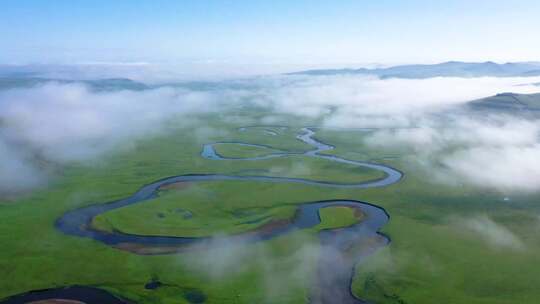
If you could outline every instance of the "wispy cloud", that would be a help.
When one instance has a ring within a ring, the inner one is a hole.
[[[540,189],[540,163],[534,155],[540,155],[540,121],[501,115],[475,116],[456,112],[457,107],[469,101],[503,92],[531,93],[540,91],[535,85],[522,85],[532,79],[487,77],[477,78],[383,79],[361,76],[344,76],[310,77],[292,77],[287,81],[282,80],[267,90],[262,100],[276,112],[292,113],[322,120],[324,126],[349,128],[366,127],[382,128],[364,138],[367,144],[380,149],[403,149],[416,152],[409,159],[429,170],[433,180],[444,182],[462,182],[481,187],[486,187],[504,191],[535,191]]]
[[[94,159],[106,152],[117,148],[128,149],[136,138],[151,135],[161,131],[165,121],[177,115],[205,111],[213,111],[217,102],[211,94],[166,88],[138,92],[126,91],[99,93],[88,90],[84,85],[48,83],[42,86],[25,89],[8,90],[0,92],[0,120],[1,124],[0,145],[2,149],[3,164],[0,171],[0,178],[8,182],[1,183],[0,190],[11,191],[34,185],[43,173],[36,159],[45,163],[50,162],[58,164]]]
[[[526,78],[499,78],[493,77],[471,78],[448,78],[442,77],[423,79],[382,79],[366,76],[330,76],[320,77],[298,76],[279,82],[266,91],[266,101],[270,101],[276,111],[300,114],[315,117],[320,115],[332,113],[325,120],[325,124],[329,126],[358,127],[387,125],[394,126],[414,122],[418,115],[450,106],[508,91],[524,93],[539,92],[539,88],[533,85],[520,85],[531,80]]]
[[[493,221],[491,218],[485,215],[481,215],[475,217],[456,219],[454,224],[464,228],[467,232],[472,233],[491,245],[498,248],[516,250],[525,250],[525,243],[515,234],[506,227]]]
[[[454,116],[449,120],[440,121],[433,119],[424,119],[416,128],[377,131],[366,137],[365,142],[372,146],[382,149],[405,149],[413,152],[408,159],[422,166],[434,180],[453,183],[465,183],[479,187],[491,188],[501,191],[536,191],[540,189],[540,161],[536,155],[540,155],[540,121],[536,120],[529,121],[507,116],[494,116],[475,119]]]
[[[32,185],[46,172],[32,160],[62,164],[96,158],[119,147],[128,148],[135,139],[160,132],[164,122],[176,115],[230,109],[229,104],[257,104],[266,114],[259,123],[284,123],[282,114],[293,114],[322,122],[323,127],[378,127],[383,128],[365,138],[365,143],[381,149],[407,148],[417,151],[414,159],[424,166],[428,165],[444,171],[433,171],[434,176],[442,176],[441,180],[457,179],[479,186],[507,190],[540,190],[540,167],[534,155],[539,152],[538,134],[540,122],[533,120],[524,121],[510,116],[485,117],[439,116],[445,110],[474,99],[509,91],[527,93],[540,91],[538,86],[522,84],[540,81],[536,79],[483,77],[479,78],[384,79],[361,76],[335,76],[321,77],[299,76],[275,76],[224,82],[208,83],[193,90],[171,86],[139,91],[119,90],[108,92],[96,92],[82,85],[50,83],[33,87],[0,91],[1,127],[0,141],[5,151],[3,158],[10,161],[1,167],[0,176],[7,180],[16,171],[33,178],[22,178]],[[24,182],[2,183],[2,190],[14,189],[23,186]],[[209,127],[196,132],[197,136],[208,137]],[[247,124],[256,124],[253,118],[242,118]],[[223,120],[231,121],[241,117],[231,116]]]

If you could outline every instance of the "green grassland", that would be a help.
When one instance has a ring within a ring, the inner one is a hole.
[[[331,153],[354,159],[356,153],[367,159],[371,159],[388,164],[405,172],[405,177],[401,182],[386,189],[367,189],[362,194],[362,199],[384,207],[392,217],[382,231],[392,239],[391,244],[357,267],[352,289],[359,297],[371,300],[376,303],[535,303],[540,296],[535,287],[540,281],[535,275],[540,272],[539,262],[540,238],[538,234],[540,223],[538,219],[540,195],[518,193],[504,194],[489,190],[457,185],[453,186],[430,182],[429,172],[406,160],[413,153],[399,146],[390,153],[399,153],[398,157],[381,158],[377,154],[377,149],[368,147],[358,131],[343,131],[325,130],[317,134],[317,138],[338,146]],[[471,219],[480,216],[487,216],[522,240],[524,245],[517,248],[496,245],[464,226],[463,219]],[[508,201],[504,199],[507,194],[511,197]]]
[[[295,214],[297,204],[308,201],[315,201],[325,194],[318,192],[311,196],[308,191],[306,196],[301,192],[296,191],[295,186],[287,185],[286,189],[289,194],[283,201],[276,200],[273,194],[275,187],[255,182],[204,182],[193,185],[189,185],[187,189],[162,191],[162,195],[157,199],[142,203],[121,208],[98,216],[94,219],[93,226],[98,229],[106,231],[114,230],[139,235],[163,235],[192,237],[215,236],[240,233],[252,230],[272,221],[281,220],[292,220]],[[357,223],[362,217],[355,210],[348,207],[328,207],[320,210],[321,224],[315,229],[327,229],[345,227]],[[252,190],[246,192],[246,187]]]
[[[327,143],[331,143],[335,145],[335,149],[327,151],[325,151],[325,154],[337,155],[344,158],[355,160],[371,161],[386,164],[395,160],[412,154],[413,152],[404,147],[397,147],[391,151],[385,151],[369,145],[363,140],[375,131],[371,130],[324,129],[318,129],[316,135],[317,139]]]
[[[265,275],[257,262],[246,262],[242,271],[231,273],[219,278],[207,274],[208,270],[195,271],[187,270],[186,262],[190,254],[155,256],[140,256],[115,249],[91,240],[64,235],[53,227],[55,220],[65,212],[75,208],[125,197],[136,191],[140,186],[167,176],[191,173],[233,173],[244,168],[236,164],[205,160],[200,157],[201,139],[191,135],[192,128],[177,127],[172,123],[164,135],[141,141],[129,150],[112,155],[100,163],[75,165],[64,169],[62,174],[49,188],[25,195],[17,199],[5,200],[0,206],[0,241],[4,249],[0,255],[0,267],[3,271],[0,292],[0,298],[30,290],[77,284],[100,286],[140,303],[187,303],[183,296],[174,290],[202,290],[210,303],[242,303],[261,302],[268,297],[265,283]],[[278,281],[286,282],[287,288],[276,289],[272,293],[276,302],[287,303],[301,303],[306,297],[308,282],[293,278],[288,279],[289,269],[300,261],[281,258],[293,255],[303,242],[290,241],[297,236],[293,235],[251,246],[249,251],[257,252],[261,246],[268,255]],[[284,202],[300,202],[304,200],[303,187],[275,184],[267,186],[269,194],[284,186],[294,190],[295,194],[285,197]],[[179,287],[166,287],[153,291],[145,290],[143,285],[153,277],[158,277],[162,282]],[[253,185],[238,185],[238,198],[247,193],[244,189]],[[311,187],[314,192],[310,197],[314,199],[325,193],[321,190]],[[215,204],[227,204],[227,202],[216,200]],[[248,168],[256,163],[246,163]],[[215,140],[224,138],[205,138]]]
[[[94,226],[99,229],[106,230],[114,229],[124,232],[143,235],[163,235],[196,237],[216,235],[235,234],[251,230],[272,220],[289,219],[293,217],[296,209],[293,202],[283,203],[277,202],[271,194],[274,188],[265,186],[260,183],[242,182],[205,182],[187,186],[187,189],[163,191],[161,196],[157,199],[115,210],[99,216],[95,218]],[[245,192],[245,187],[249,187],[252,191]],[[242,193],[246,194],[241,196],[236,193]]]
[[[129,196],[143,185],[168,176],[192,173],[252,174],[303,177],[339,182],[360,181],[380,177],[380,173],[302,157],[253,161],[214,161],[200,158],[202,144],[221,141],[240,141],[271,146],[281,150],[302,151],[310,148],[294,138],[300,124],[313,125],[318,122],[302,121],[293,117],[281,117],[283,121],[295,122],[295,126],[275,136],[262,134],[259,130],[238,131],[239,124],[224,113],[199,117],[204,123],[204,132],[198,132],[196,127],[176,121],[171,122],[161,135],[141,140],[98,161],[68,166],[46,188],[14,198],[4,199],[0,204],[0,270],[0,298],[27,291],[75,284],[98,286],[139,303],[189,303],[185,294],[200,292],[206,296],[206,303],[306,303],[316,266],[316,252],[305,254],[306,243],[315,252],[318,244],[317,231],[322,227],[351,224],[351,211],[329,209],[322,212],[323,223],[315,229],[300,230],[271,240],[217,252],[220,256],[237,257],[241,260],[233,267],[214,264],[213,253],[188,252],[169,255],[143,256],[116,249],[89,239],[64,235],[54,227],[55,220],[68,210]],[[359,189],[339,189],[293,184],[234,181],[191,184],[183,189],[163,191],[159,198],[109,212],[98,217],[93,224],[103,229],[119,229],[135,233],[197,236],[239,232],[251,229],[273,218],[287,218],[294,214],[294,206],[302,202],[332,199],[351,199],[369,202],[384,207],[392,217],[383,230],[392,240],[391,244],[357,267],[353,283],[353,293],[377,303],[457,303],[484,304],[537,303],[540,296],[540,232],[538,194],[513,194],[507,202],[501,193],[459,185],[453,186],[430,183],[425,171],[407,162],[399,154],[383,160],[387,152],[366,147],[359,132],[349,135],[353,131],[321,130],[316,137],[338,147],[333,153],[351,159],[380,161],[407,173],[400,183],[385,188]],[[509,230],[524,242],[521,248],[498,247],[461,225],[462,219],[484,215]],[[264,115],[242,110],[233,115],[255,122]],[[166,285],[155,290],[146,290],[143,285],[156,277]]]
[[[362,218],[362,214],[360,214],[354,209],[349,207],[343,206],[334,206],[330,207],[327,207],[320,209],[319,214],[321,221],[317,228],[322,230],[323,229],[329,229],[347,227],[355,224],[359,222]]]
[[[246,158],[259,157],[282,152],[280,150],[263,147],[253,146],[248,146],[240,145],[232,143],[219,143],[214,146],[216,153],[222,156],[226,155],[229,158]]]

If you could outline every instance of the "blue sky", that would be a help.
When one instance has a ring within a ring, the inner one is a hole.
[[[0,12],[0,63],[69,63],[92,62],[208,62],[305,64],[318,63],[385,63],[430,62],[450,60],[482,61],[487,60],[508,61],[540,60],[540,0],[506,1],[461,0],[451,1],[395,0],[361,1],[276,0],[272,1],[240,0],[191,1],[139,0],[2,0]]]

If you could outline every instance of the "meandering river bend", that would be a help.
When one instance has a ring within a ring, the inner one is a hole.
[[[356,183],[343,183],[277,176],[244,176],[213,174],[187,174],[165,178],[143,186],[131,196],[115,201],[92,205],[67,212],[56,221],[56,227],[65,234],[80,237],[89,238],[117,248],[140,254],[169,254],[192,247],[192,245],[213,239],[209,237],[147,236],[125,233],[117,231],[107,232],[95,229],[91,225],[93,218],[102,213],[155,198],[161,187],[182,182],[223,181],[253,181],[271,183],[296,183],[324,187],[353,188],[368,188],[388,186],[397,182],[402,178],[403,174],[394,168],[380,164],[351,160],[323,153],[335,148],[315,138],[315,128],[302,128],[296,138],[314,148],[303,153],[274,150],[271,154],[248,158],[229,158],[221,156],[216,152],[215,147],[218,143],[204,144],[201,156],[207,159],[219,161],[236,160],[255,161],[265,159],[301,155],[378,170],[384,172],[384,177],[374,180]],[[377,231],[390,219],[385,210],[372,204],[353,200],[326,200],[299,204],[294,219],[281,225],[277,225],[271,229],[257,230],[227,237],[227,239],[249,242],[263,241],[283,235],[295,230],[313,227],[320,223],[319,209],[332,206],[341,206],[356,209],[364,215],[363,220],[349,227],[319,231],[321,250],[318,265],[318,276],[310,298],[311,303],[366,303],[354,296],[351,290],[351,282],[355,266],[366,256],[389,243],[389,239]],[[34,292],[14,296],[0,302],[4,304],[26,303],[30,301],[44,300],[53,298],[62,299],[65,293],[70,300],[78,300],[88,304],[129,303],[116,297],[106,298],[98,288],[69,287],[62,289],[52,289],[48,291]],[[347,253],[350,247],[359,245],[362,249],[351,256]],[[235,144],[271,148],[271,147],[246,143],[233,143]],[[91,294],[97,290],[99,302],[94,301]],[[274,136],[278,134],[274,131],[265,131],[265,135]],[[238,130],[245,131],[253,127],[246,127]]]

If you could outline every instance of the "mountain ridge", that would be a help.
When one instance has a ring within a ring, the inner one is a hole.
[[[443,63],[431,64],[419,64],[401,65],[384,68],[361,68],[355,69],[351,68],[337,69],[321,69],[309,70],[287,73],[287,75],[305,75],[318,76],[341,75],[373,75],[382,78],[406,78],[417,79],[436,77],[485,77],[489,76],[502,77],[520,77],[540,76],[540,62],[511,62],[499,64],[491,61],[481,62],[472,62],[448,61]]]

